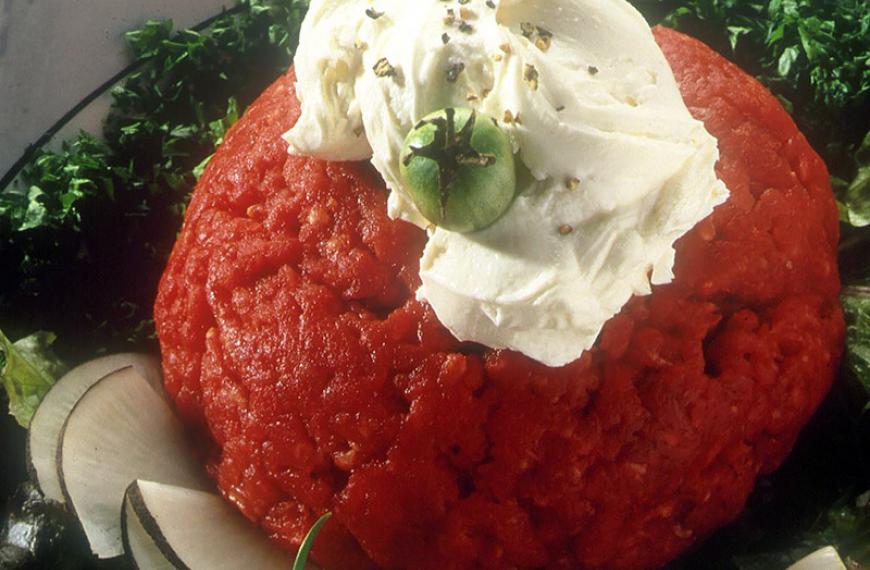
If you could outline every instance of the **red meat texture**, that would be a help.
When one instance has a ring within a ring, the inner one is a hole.
[[[425,234],[413,226],[387,218],[385,185],[369,164],[327,162],[288,155],[282,136],[300,116],[291,72],[268,89],[232,129],[198,186],[159,291],[156,312],[167,387],[187,425],[206,434],[205,459],[223,495],[285,548],[294,549],[320,513],[335,513],[317,540],[313,557],[326,568],[654,568],[662,565],[738,515],[758,475],[772,472],[782,461],[833,381],[844,339],[836,258],[838,223],[826,168],[775,98],[749,76],[696,40],[664,28],[655,35],[674,71],[689,109],[720,142],[719,175],[731,191],[730,200],[678,241],[674,281],[631,301],[608,323],[595,347],[567,367],[550,369],[517,353],[458,343],[415,295]]]

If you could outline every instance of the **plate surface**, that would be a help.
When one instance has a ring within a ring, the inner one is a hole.
[[[131,63],[130,55],[123,41],[123,33],[140,25],[150,18],[172,18],[177,27],[191,27],[219,13],[225,7],[234,5],[233,0],[186,0],[182,2],[171,0],[0,0],[0,178],[4,177],[31,145],[39,139],[72,109]]]

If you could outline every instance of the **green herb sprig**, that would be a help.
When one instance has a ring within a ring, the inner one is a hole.
[[[128,46],[140,66],[112,91],[113,104],[101,139],[83,132],[56,151],[40,150],[20,178],[21,183],[0,193],[0,313],[7,331],[15,337],[40,328],[57,331],[69,356],[151,345],[154,337],[151,309],[157,283],[183,217],[191,190],[217,145],[245,107],[290,64],[307,4],[304,0],[246,0],[213,21],[206,29],[174,31],[172,21],[152,21],[125,36]]]
[[[332,513],[327,512],[319,518],[309,530],[302,542],[295,558],[292,570],[306,570],[308,563],[308,557],[318,534],[327,521],[331,518]]]

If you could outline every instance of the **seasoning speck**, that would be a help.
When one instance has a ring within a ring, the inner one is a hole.
[[[589,65],[591,66],[588,66],[587,70],[590,75],[596,75],[599,73],[599,69],[595,66],[593,65]]]
[[[450,65],[447,70],[446,76],[447,82],[454,83],[465,68],[465,64],[462,62],[458,62]]]
[[[545,29],[540,27],[536,27],[537,34],[538,36],[534,42],[536,46],[543,52],[548,51],[551,45],[553,34],[549,31]]]
[[[466,97],[466,100],[469,101],[475,101],[479,99],[477,95],[473,93],[468,93]]]
[[[493,55],[493,60],[497,62],[499,62],[503,60],[503,58],[502,54],[498,54],[498,53]]]
[[[441,37],[442,41],[442,43],[446,45],[450,41],[450,37],[447,33],[443,33]]]
[[[511,47],[509,43],[506,42],[502,44],[499,47],[504,53],[509,54],[511,53]]]
[[[574,231],[573,227],[567,224],[564,224],[559,226],[558,230],[560,234],[561,235],[565,236],[570,234]]]
[[[376,20],[384,15],[384,12],[382,12],[378,11],[373,8],[370,7],[365,10],[365,15],[374,20]]]
[[[465,20],[473,19],[477,16],[473,11],[463,6],[460,9],[459,13],[461,18]]]
[[[470,0],[458,0],[458,4],[463,5],[468,4]]]
[[[373,67],[373,70],[376,76],[381,77],[393,77],[396,75],[396,71],[394,67],[389,63],[386,57],[382,57],[384,58],[379,59]]]
[[[359,50],[364,50],[368,47],[366,43],[361,40],[357,39],[354,43],[355,48]]]
[[[455,24],[456,16],[455,11],[451,8],[448,7],[446,15],[444,18],[443,23],[448,26]]]
[[[495,2],[494,4],[493,0],[486,0],[485,4],[488,8],[493,9],[497,8],[496,7]]]
[[[564,111],[563,110],[565,109],[565,105],[560,105],[554,109],[558,112]]]
[[[524,68],[523,78],[532,90],[537,90],[539,81],[539,74],[534,65],[526,64]]]
[[[473,26],[468,23],[465,21],[461,21],[459,25],[459,29],[461,32],[469,34],[473,32],[474,30]]]
[[[574,177],[566,179],[565,184],[566,188],[570,190],[575,190],[579,187],[580,181],[578,178]]]
[[[528,22],[522,22],[520,25],[522,35],[527,38],[531,38],[535,31],[536,27],[532,24]]]
[[[507,123],[505,124],[510,124],[514,122],[514,116],[511,110],[505,110],[503,118],[503,122]]]

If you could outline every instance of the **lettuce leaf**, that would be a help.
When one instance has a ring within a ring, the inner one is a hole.
[[[51,347],[56,338],[53,333],[41,331],[12,343],[0,330],[0,378],[8,396],[10,413],[22,427],[27,427],[39,403],[57,379],[65,370],[65,366],[54,354]]]
[[[846,367],[849,372],[864,388],[870,397],[870,286],[852,286],[843,290],[842,301],[847,323],[845,362]]]
[[[855,176],[851,183],[835,178],[833,184],[838,197],[838,204],[841,215],[841,221],[855,227],[865,227],[870,226],[870,132],[868,132],[854,156],[857,168]]]

